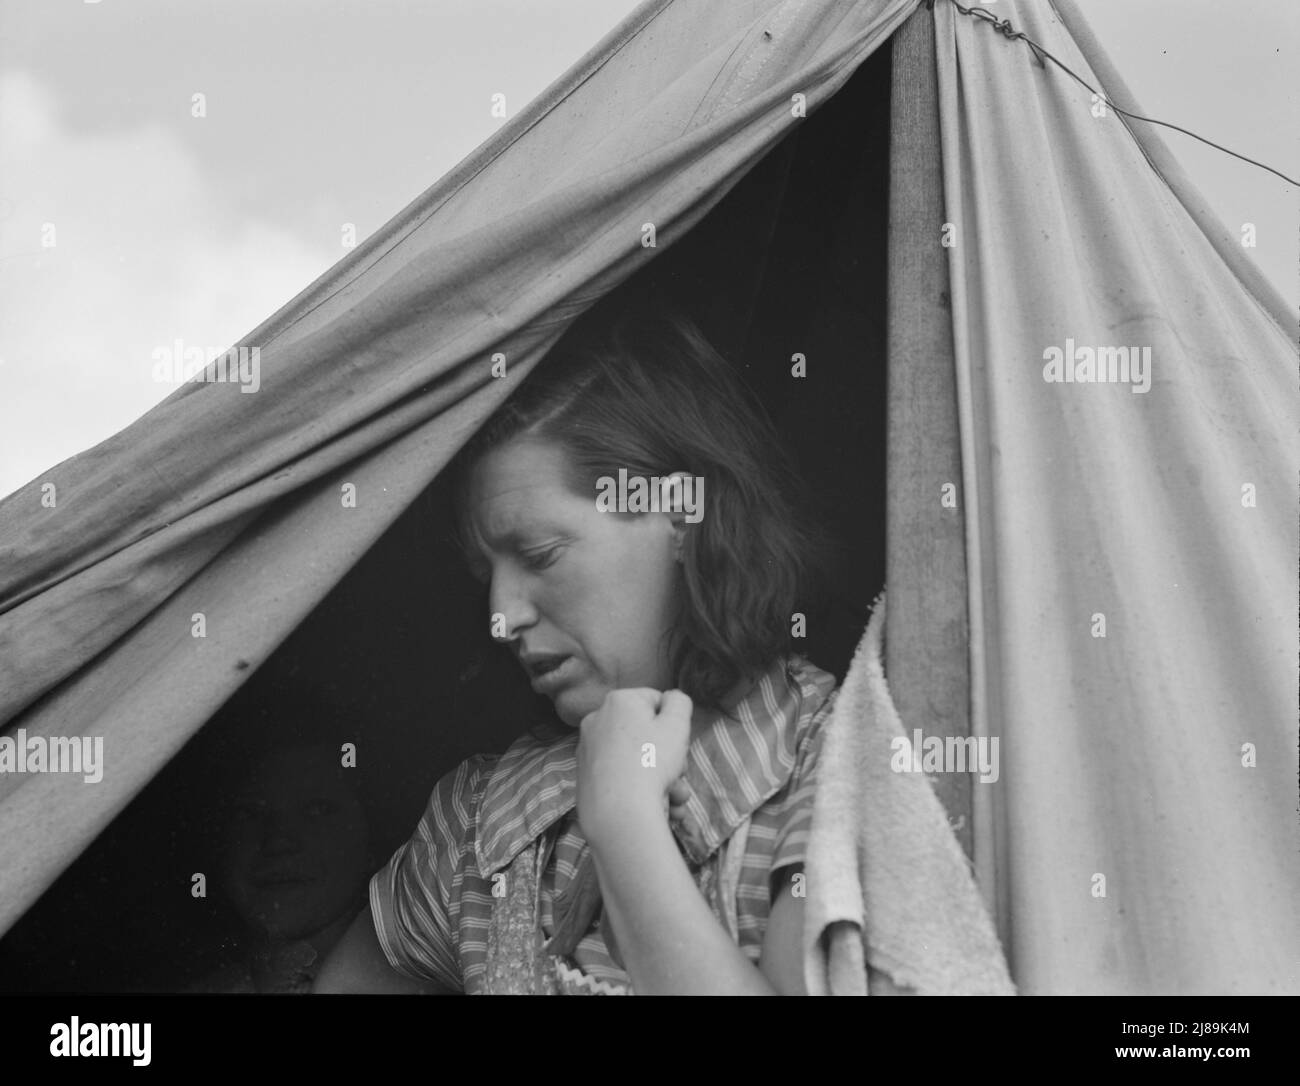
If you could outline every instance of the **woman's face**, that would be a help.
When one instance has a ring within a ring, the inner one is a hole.
[[[515,653],[537,692],[550,697],[560,718],[572,728],[600,706],[608,690],[630,687],[670,688],[672,681],[665,639],[675,614],[678,567],[674,519],[664,512],[623,516],[598,510],[595,492],[580,496],[569,488],[564,451],[556,444],[539,438],[519,437],[485,454],[471,470],[466,509],[477,551],[472,560],[490,586],[489,609],[498,625],[494,632]]]

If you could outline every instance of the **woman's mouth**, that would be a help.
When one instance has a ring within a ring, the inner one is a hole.
[[[539,654],[521,659],[530,678],[533,690],[538,694],[549,695],[554,693],[573,679],[578,669],[578,664],[574,657],[557,654]]]

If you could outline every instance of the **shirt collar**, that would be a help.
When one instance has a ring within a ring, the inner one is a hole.
[[[805,724],[835,688],[834,677],[798,657],[777,662],[734,708],[731,717],[719,714],[691,738],[684,777],[689,787],[685,818],[671,827],[687,858],[696,865],[707,859],[753,812],[784,787],[792,773]],[[577,731],[566,729],[528,735],[515,742],[497,763],[482,800],[475,846],[480,873],[485,879],[508,865],[526,845],[547,831],[576,805]]]

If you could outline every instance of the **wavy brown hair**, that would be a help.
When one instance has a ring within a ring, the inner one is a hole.
[[[684,538],[678,617],[670,632],[669,658],[679,687],[699,704],[724,710],[723,698],[739,681],[767,668],[790,649],[792,613],[809,610],[805,599],[826,540],[802,511],[802,491],[776,430],[755,394],[686,316],[634,310],[614,321],[572,329],[460,453],[454,466],[458,509],[463,510],[469,468],[488,451],[524,434],[552,441],[565,451],[574,494],[595,496],[601,476],[616,477],[622,468],[631,476],[663,477],[679,470],[706,480],[701,520],[688,528]]]

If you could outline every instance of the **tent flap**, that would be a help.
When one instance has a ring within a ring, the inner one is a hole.
[[[1001,773],[996,783],[975,783],[976,858],[992,856],[1001,935],[1024,993],[1266,993],[1299,990],[1300,935],[1293,921],[1300,885],[1294,830],[1296,599],[1296,351],[1116,117],[1094,117],[1089,92],[1054,67],[1032,64],[1024,48],[941,2],[936,13],[945,207],[956,232],[949,250],[970,590],[972,733],[1000,739]],[[997,11],[1095,85],[1100,81],[1051,7],[1012,0]]]
[[[234,384],[191,382],[115,438],[48,471],[0,504],[0,722],[33,733],[102,736],[107,766],[103,782],[90,788],[56,775],[1,776],[0,929],[6,928],[297,623],[432,478],[455,449],[519,382],[574,318],[691,229],[767,151],[836,92],[918,2],[656,0],[643,6],[532,107],[354,254],[238,345],[260,348],[261,389],[250,396]],[[345,482],[358,488],[355,509],[339,502]],[[491,375],[495,354],[505,357],[506,377]],[[47,482],[55,487],[55,508],[40,503]],[[201,613],[206,636],[192,636]],[[58,807],[57,824],[40,814]]]

